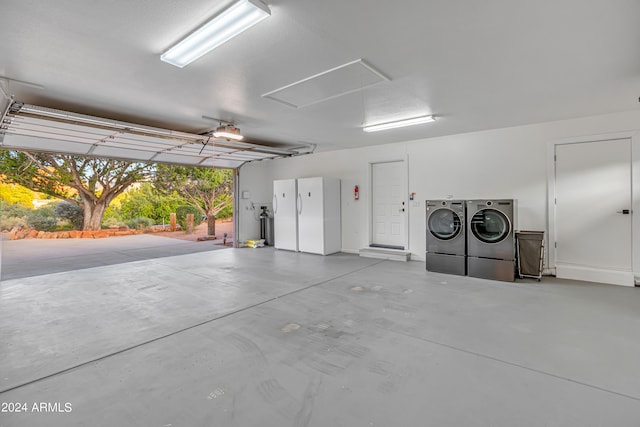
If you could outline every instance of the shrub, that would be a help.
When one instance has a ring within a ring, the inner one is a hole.
[[[53,211],[54,215],[60,218],[68,221],[72,225],[73,229],[80,230],[83,228],[84,214],[83,209],[79,206],[73,203],[64,201],[59,203],[55,206]]]
[[[28,226],[35,229],[39,231],[53,231],[57,228],[58,222],[53,212],[53,206],[45,205],[33,211],[26,217],[26,221]]]
[[[31,209],[16,203],[10,203],[0,199],[0,231],[10,231],[14,226],[26,224],[26,217],[32,212]]]
[[[78,229],[68,220],[64,219],[60,220],[60,218],[57,223],[56,231],[69,231]]]
[[[56,230],[58,223],[56,218],[52,216],[47,216],[41,213],[33,213],[27,216],[26,221],[28,226],[35,229],[39,231],[52,231]]]
[[[125,222],[116,217],[110,217],[104,220],[103,220],[102,224],[101,224],[103,228],[107,228],[113,226],[121,226],[126,225]]]
[[[197,227],[202,221],[202,215],[201,211],[197,208],[193,206],[189,205],[179,206],[176,210],[176,218],[177,222],[183,230],[186,230],[186,218],[187,214],[194,214],[194,227]]]
[[[23,226],[26,222],[26,218],[22,217],[16,217],[0,216],[0,231],[10,231],[13,227],[18,226]]]
[[[151,219],[143,217],[139,217],[126,221],[127,227],[128,225],[131,229],[144,230],[148,228],[152,225],[154,225],[154,221]]]
[[[34,198],[37,198],[36,194],[32,191],[18,184],[9,184],[3,181],[2,177],[0,177],[0,203],[17,204],[30,210],[33,206],[33,202]]]
[[[5,201],[0,201],[0,214],[2,217],[17,218],[25,218],[32,210],[28,208],[19,204],[13,203],[9,203]]]

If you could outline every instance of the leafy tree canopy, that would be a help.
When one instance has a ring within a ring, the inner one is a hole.
[[[40,192],[82,206],[84,214],[83,230],[99,230],[104,212],[111,200],[134,183],[146,180],[150,175],[154,165],[119,160],[90,158],[79,156],[45,153],[35,153],[16,151],[0,151],[0,173],[5,175],[7,182],[21,185],[33,191]]]
[[[215,235],[215,218],[218,213],[233,204],[232,192],[233,180],[233,171],[228,169],[219,169],[196,167],[189,167],[166,165],[158,165],[154,180],[155,187],[168,194],[176,192],[186,199],[189,204],[199,209],[201,213],[208,217],[208,235]]]
[[[131,188],[119,197],[119,202],[118,213],[124,219],[128,219],[138,217],[144,217],[153,219],[155,223],[169,222],[170,214],[175,212],[178,207],[185,204],[185,199],[176,192],[167,194],[159,192],[151,183],[145,182],[135,188]]]

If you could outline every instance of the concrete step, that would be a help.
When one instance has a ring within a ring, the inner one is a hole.
[[[379,248],[375,248],[370,247],[366,248],[359,249],[359,256],[363,257],[372,258],[383,259],[395,261],[401,261],[405,262],[409,261],[411,255],[409,251],[395,249]]]

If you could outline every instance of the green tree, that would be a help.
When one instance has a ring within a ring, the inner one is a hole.
[[[129,219],[137,217],[144,217],[152,219],[157,223],[168,222],[171,214],[176,212],[176,209],[186,203],[185,199],[176,192],[172,192],[168,194],[163,193],[157,190],[151,182],[141,183],[139,187],[131,189],[125,192],[119,202],[119,216],[124,219]]]
[[[232,195],[233,171],[228,169],[218,169],[198,167],[189,167],[166,165],[158,165],[154,179],[154,186],[167,194],[176,192],[183,196],[189,204],[199,209],[202,214],[207,217],[208,227],[208,235],[215,236],[215,220],[218,213],[233,203]]]
[[[106,208],[114,197],[120,194],[133,184],[148,179],[154,165],[141,163],[106,159],[98,159],[79,156],[44,153],[34,153],[18,151],[0,151],[0,173],[4,174],[8,182],[18,184],[37,192],[43,193],[82,206],[84,215],[83,230],[96,230],[101,228],[101,222]]]

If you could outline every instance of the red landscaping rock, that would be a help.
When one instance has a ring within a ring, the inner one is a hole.
[[[18,234],[22,229],[22,227],[20,226],[14,226],[10,231],[9,236],[9,240],[17,240],[18,238]]]
[[[77,230],[50,232],[39,231],[25,226],[15,226],[9,233],[9,240],[17,240],[27,238],[52,239],[85,238],[103,238],[139,234],[143,234],[145,231],[137,230],[132,230],[127,227],[110,227],[109,229],[99,230],[93,230],[81,231]]]

